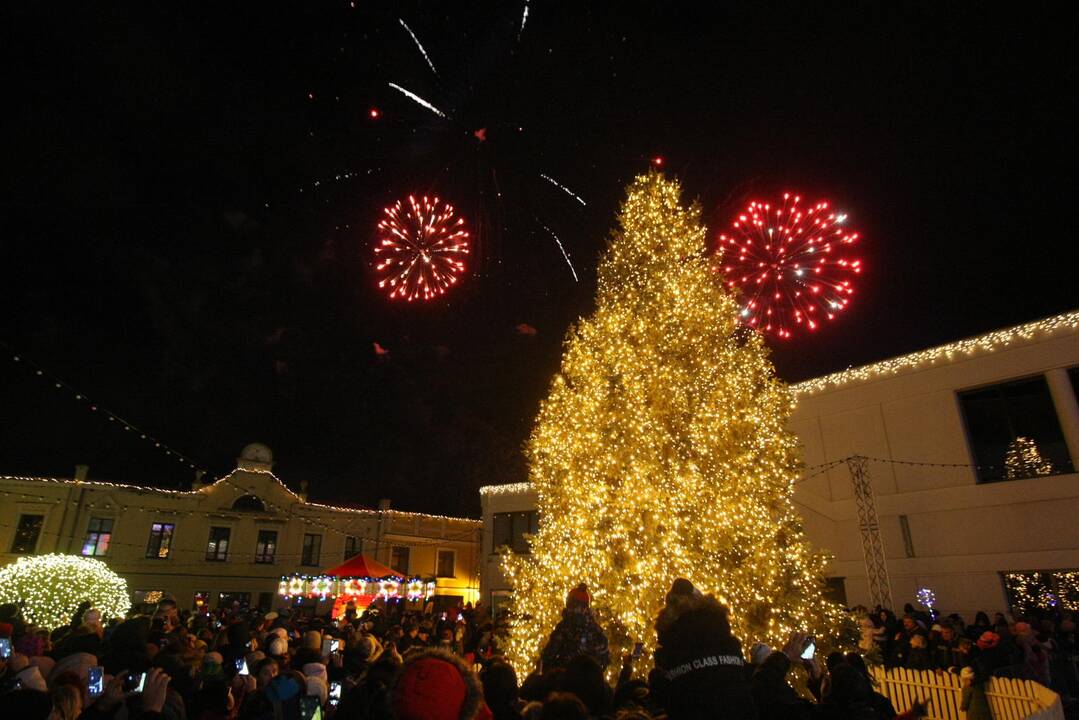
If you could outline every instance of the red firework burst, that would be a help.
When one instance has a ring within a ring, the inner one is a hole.
[[[384,209],[384,218],[378,223],[379,241],[374,249],[377,261],[376,271],[380,276],[378,286],[389,290],[389,298],[396,298],[429,300],[443,294],[458,281],[465,268],[463,257],[469,253],[469,235],[463,218],[454,218],[454,207],[435,198],[409,196],[407,204],[400,201]]]
[[[854,291],[852,281],[862,270],[861,260],[850,255],[851,246],[859,240],[859,234],[845,227],[846,215],[832,210],[828,202],[822,201],[808,208],[799,207],[801,197],[786,192],[777,206],[757,201],[751,202],[732,224],[731,234],[719,235],[720,265],[728,286],[741,290],[744,303],[741,314],[747,325],[782,338],[791,338],[791,331],[800,328],[815,330],[825,319],[830,320],[847,306]]]

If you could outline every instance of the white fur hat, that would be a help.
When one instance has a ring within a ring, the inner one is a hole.
[[[270,642],[268,646],[269,656],[281,656],[286,654],[288,650],[288,644],[286,640],[280,637],[274,637]]]

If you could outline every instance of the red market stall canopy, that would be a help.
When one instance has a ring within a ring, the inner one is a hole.
[[[341,578],[376,578],[403,577],[400,573],[362,554],[356,554],[343,563],[325,571],[323,575]]]
[[[433,594],[435,585],[433,581],[424,582],[420,577],[407,578],[400,573],[362,554],[354,556],[345,562],[318,575],[295,574],[281,577],[278,594],[290,599],[301,597],[323,599],[336,598],[366,606],[377,597],[406,599],[410,601],[425,600]]]

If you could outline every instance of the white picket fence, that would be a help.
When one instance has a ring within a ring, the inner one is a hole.
[[[930,720],[965,720],[965,713],[960,710],[962,692],[959,676],[953,673],[911,670],[902,668],[887,669],[875,665],[871,671],[881,693],[889,698],[899,714],[911,708],[916,701],[930,701],[926,716]],[[1036,682],[1006,678],[991,678],[986,686],[986,693],[994,720],[1064,720],[1063,706],[1058,694]]]

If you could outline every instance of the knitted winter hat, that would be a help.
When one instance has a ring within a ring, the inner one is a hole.
[[[268,648],[269,655],[274,656],[281,656],[286,654],[288,649],[288,645],[286,641],[279,637],[275,637],[270,642]]]
[[[581,583],[569,592],[566,603],[567,607],[589,607],[591,599],[586,583]]]
[[[976,643],[979,649],[986,650],[997,646],[1000,639],[999,635],[990,631],[985,631],[978,639]]]
[[[313,662],[304,664],[302,668],[303,673],[307,678],[317,677],[328,681],[327,667],[321,663]]]
[[[303,634],[302,643],[302,647],[314,650],[321,650],[322,638],[322,634],[316,630],[309,630]]]
[[[478,679],[459,657],[442,650],[430,649],[414,653],[404,663],[393,688],[392,695],[396,720],[475,720],[483,707],[482,690]]]
[[[30,657],[40,656],[44,654],[45,650],[45,638],[35,634],[27,634],[20,637],[15,643],[15,651]]]

